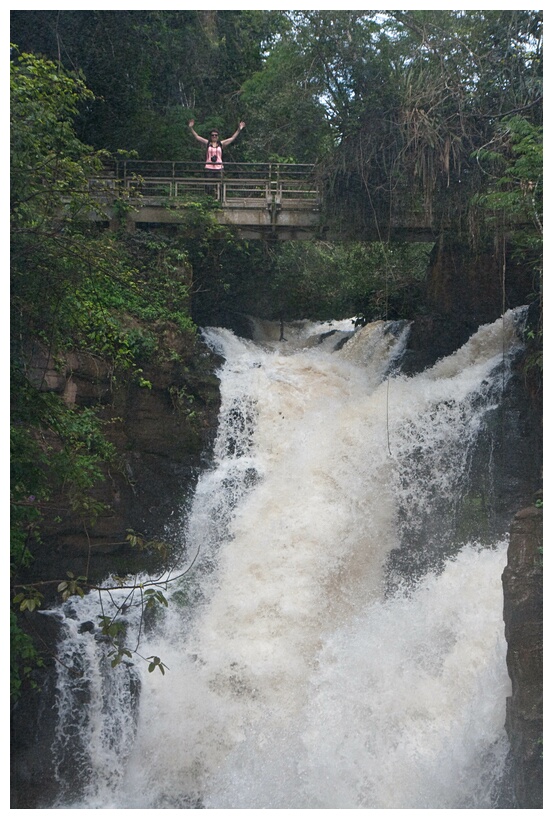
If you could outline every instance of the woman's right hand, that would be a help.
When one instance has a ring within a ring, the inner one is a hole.
[[[191,119],[188,124],[191,129],[194,125],[194,121],[195,123],[194,119]]]

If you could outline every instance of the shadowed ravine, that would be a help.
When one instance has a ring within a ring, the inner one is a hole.
[[[473,514],[473,485],[495,481],[492,433],[517,343],[516,325],[524,319],[521,310],[480,329],[462,349],[417,376],[405,377],[397,367],[410,329],[407,324],[376,322],[352,334],[352,323],[287,325],[281,342],[279,325],[255,324],[253,340],[239,339],[230,330],[206,329],[205,341],[226,360],[220,371],[222,406],[212,468],[202,475],[183,530],[187,565],[196,557],[192,573],[168,587],[169,607],[145,636],[140,653],[160,656],[169,669],[165,676],[122,664],[113,670],[103,656],[103,644],[78,624],[96,620],[97,597],[67,602],[61,611],[67,634],[58,678],[59,728],[54,749],[61,789],[57,806],[87,808],[496,808],[506,754],[505,701],[511,690],[506,668],[501,579],[508,547],[504,528],[481,527]],[[84,673],[77,685],[68,670],[77,663]]]

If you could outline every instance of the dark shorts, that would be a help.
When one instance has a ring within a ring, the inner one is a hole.
[[[205,171],[205,176],[209,179],[212,184],[205,184],[205,194],[211,196],[217,197],[218,193],[217,187],[215,183],[220,181],[222,177],[222,170],[214,170],[206,168]]]

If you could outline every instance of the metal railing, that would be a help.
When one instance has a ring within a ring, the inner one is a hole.
[[[105,172],[90,180],[90,188],[100,195],[123,190],[146,201],[162,201],[194,196],[211,195],[225,207],[249,207],[256,208],[274,205],[281,207],[317,207],[320,202],[320,192],[314,176],[314,166],[305,164],[263,163],[225,163],[224,170],[219,173],[206,173],[205,164],[192,162],[122,160],[106,165]]]

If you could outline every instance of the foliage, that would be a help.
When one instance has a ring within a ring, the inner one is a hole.
[[[69,513],[80,516],[85,523],[92,523],[101,509],[90,493],[99,480],[104,479],[100,466],[114,458],[114,448],[105,440],[101,425],[92,408],[77,409],[66,405],[57,394],[39,392],[27,382],[18,383],[16,379],[13,388],[13,413],[11,433],[12,572],[14,576],[29,565],[32,558],[32,543],[38,541],[41,521],[45,515],[58,518]]]
[[[531,307],[526,329],[526,352],[524,372],[532,393],[537,397],[542,392],[543,351],[543,129],[519,115],[502,120],[498,125],[493,139],[487,147],[476,152],[476,156],[486,175],[487,183],[479,194],[474,197],[474,206],[500,236],[509,232],[513,257],[518,263],[531,269],[533,274],[534,288],[528,295]]]
[[[188,309],[190,270],[185,253],[162,239],[156,243],[151,239],[145,262],[137,258],[136,245],[122,238],[91,230],[83,220],[86,209],[98,207],[87,191],[87,177],[97,170],[102,157],[81,144],[72,130],[70,120],[75,114],[77,99],[90,96],[79,79],[65,73],[53,64],[24,54],[12,66],[12,316],[14,340],[31,337],[42,340],[49,350],[74,346],[112,360],[114,365],[133,366],[134,347],[142,344],[124,323],[125,313],[147,322],[172,321],[184,332],[194,332]],[[54,121],[60,123],[59,134],[53,139],[54,128],[48,125]],[[23,354],[20,344],[15,351],[18,362]],[[71,193],[71,209],[66,208],[66,196]]]
[[[21,696],[24,684],[28,682],[32,688],[37,688],[36,683],[32,678],[33,669],[43,666],[43,660],[40,656],[30,636],[23,631],[19,624],[15,613],[11,610],[10,615],[10,695],[13,701]]]
[[[490,145],[477,151],[475,155],[487,176],[488,184],[474,199],[475,204],[482,207],[487,217],[491,221],[518,231],[515,242],[522,243],[520,249],[524,251],[541,247],[543,232],[543,130],[541,126],[534,125],[521,115],[502,120]],[[533,232],[528,231],[529,226],[533,226]]]
[[[426,269],[429,246],[422,244],[409,245],[351,242],[298,241],[281,243],[272,249],[264,267],[269,273],[257,278],[251,288],[255,301],[245,293],[241,297],[246,310],[261,317],[271,319],[295,320],[306,318],[329,319],[355,317],[362,321],[413,317]]]
[[[30,54],[18,55],[11,65],[11,119],[10,123],[11,147],[11,203],[12,225],[15,230],[31,230],[45,224],[46,220],[54,218],[63,207],[66,196],[70,195],[73,214],[89,203],[79,195],[87,188],[87,177],[100,167],[99,158],[75,136],[72,123],[80,104],[93,98],[81,77],[60,71],[53,63],[42,60]]]
[[[323,104],[319,99],[309,68],[304,59],[287,40],[283,39],[275,45],[261,70],[252,75],[243,85],[242,96],[247,118],[248,130],[244,151],[246,160],[257,162],[262,156],[265,161],[283,161],[291,163],[315,163],[329,150],[332,143],[332,133],[325,117]],[[290,116],[294,118],[295,126],[290,128]]]
[[[260,269],[264,255],[263,243],[238,240],[233,229],[217,223],[210,200],[181,202],[178,206],[183,212],[183,224],[174,230],[171,241],[186,256],[193,278],[189,279],[190,301],[190,310],[195,324],[201,326],[217,324],[227,325],[232,324],[232,317],[244,310],[242,299],[245,291],[252,282],[251,273]]]
[[[541,110],[541,11],[411,11],[389,12],[295,12],[293,35],[297,50],[309,56],[322,84],[321,98],[328,102],[328,114],[339,129],[340,140],[325,170],[332,207],[340,209],[357,231],[374,219],[375,212],[419,212],[432,215],[450,229],[467,229],[471,199],[483,181],[473,152],[489,143],[496,121],[517,112],[539,125]]]

